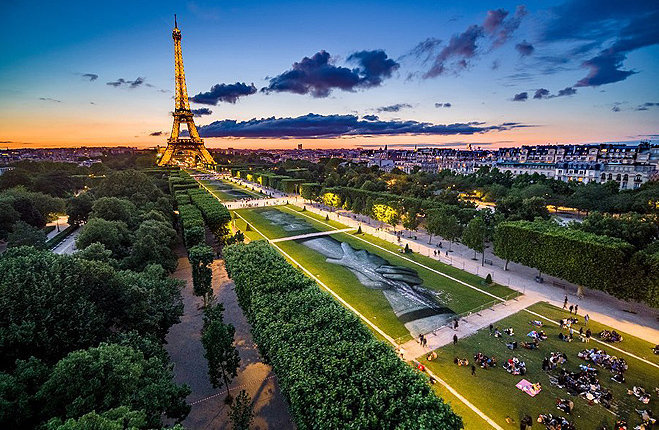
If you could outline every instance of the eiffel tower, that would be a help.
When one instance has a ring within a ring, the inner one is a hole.
[[[167,142],[167,148],[158,162],[158,166],[181,164],[195,165],[200,164],[212,165],[217,164],[204,145],[203,141],[200,137],[193,119],[193,114],[190,108],[187,91],[182,55],[181,42],[181,32],[178,28],[175,14],[175,27],[172,32],[175,54],[175,109],[173,113],[174,120],[171,134]],[[186,123],[190,138],[183,138],[179,136],[181,123]]]

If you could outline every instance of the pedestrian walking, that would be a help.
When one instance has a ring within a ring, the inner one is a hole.
[[[472,364],[471,367],[471,374],[474,375],[475,375],[476,368],[474,364]]]
[[[427,339],[424,335],[423,342],[423,346],[426,347],[427,347]]]
[[[569,313],[572,314],[572,312],[574,307],[575,306],[571,305],[569,307]]]
[[[455,319],[454,320],[454,330],[457,330],[458,326],[458,322],[457,318]]]
[[[456,345],[458,341],[458,337],[457,334],[454,334],[453,339],[453,344]]]
[[[584,320],[585,320],[585,324],[587,327],[588,323],[589,319],[590,319],[589,314],[586,314]]]
[[[586,338],[585,342],[588,343],[590,341],[591,335],[591,331],[592,330],[588,329],[586,331]]]
[[[568,308],[567,307],[568,302],[568,298],[566,294],[564,301],[563,308],[564,309]]]
[[[574,314],[577,315],[578,309],[578,304],[576,304],[574,310]]]

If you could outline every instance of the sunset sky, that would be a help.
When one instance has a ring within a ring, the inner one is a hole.
[[[659,138],[659,3],[648,0],[615,1],[607,0],[510,2],[506,1],[251,1],[66,2],[5,0],[0,6],[3,19],[3,60],[0,65],[0,147],[120,145],[146,147],[165,144],[172,122],[174,76],[172,31],[174,13],[178,13],[188,90],[201,134],[209,147],[291,148],[302,142],[306,148],[396,145],[460,145],[468,142],[495,147],[531,144],[653,140]]]

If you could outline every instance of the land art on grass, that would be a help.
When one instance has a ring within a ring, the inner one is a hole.
[[[236,210],[235,225],[246,233],[251,240],[263,239],[262,234],[268,239],[279,239],[295,236],[299,239],[278,241],[276,245],[377,326],[389,336],[400,343],[439,327],[454,318],[456,314],[468,311],[491,301],[493,297],[429,270],[428,267],[438,271],[446,272],[460,280],[501,298],[511,293],[508,288],[496,285],[491,287],[482,286],[482,278],[453,269],[427,257],[413,254],[400,254],[400,248],[366,235],[353,232],[338,233],[319,237],[298,238],[305,234],[330,231],[346,228],[341,223],[330,221],[291,205],[285,206]],[[246,222],[250,224],[250,231],[246,227]]]
[[[208,188],[214,196],[218,198],[221,201],[232,201],[245,199],[264,198],[261,194],[220,179],[203,179],[199,181]]]
[[[581,342],[578,335],[579,327],[586,329],[583,315],[576,316],[578,323],[572,326],[575,331],[574,341],[568,342],[559,339],[559,333],[569,334],[567,330],[524,310],[502,320],[496,325],[503,334],[500,338],[491,335],[488,327],[473,335],[436,350],[438,358],[432,361],[421,360],[422,364],[453,387],[459,387],[459,393],[504,428],[517,428],[522,417],[528,414],[535,421],[539,414],[549,413],[565,417],[580,429],[598,428],[605,423],[609,429],[619,419],[627,420],[631,429],[642,421],[637,410],[652,410],[656,416],[658,405],[656,387],[659,382],[659,369],[643,360],[659,365],[659,357],[652,352],[653,345],[623,332],[623,341],[610,345],[595,342],[600,332],[611,328],[590,320],[587,327],[594,335],[589,343]],[[579,372],[581,364],[596,369],[600,386],[612,393],[611,409],[570,393],[556,384],[562,368],[572,372]],[[625,360],[629,368],[624,372],[625,382],[619,383],[610,379],[614,375],[610,370],[579,358],[577,354],[581,351],[593,348],[600,349]],[[481,428],[485,423],[465,406],[445,394],[445,389],[436,385],[437,393],[448,400],[456,412],[463,416],[467,428]],[[572,317],[569,312],[544,303],[538,303],[527,309],[555,321]],[[568,361],[547,372],[542,370],[543,359],[553,353],[565,353]],[[526,364],[526,374],[514,376],[503,369],[503,364],[514,356]],[[533,350],[522,348],[521,343],[532,340],[527,334],[533,330],[544,330],[548,338],[539,343],[539,348]],[[542,391],[532,398],[515,386],[523,379],[541,384]],[[479,353],[497,359],[496,367],[484,369],[474,362],[474,356]],[[650,395],[650,404],[644,404],[634,396],[627,393],[635,386],[642,386]],[[555,408],[558,398],[574,401],[574,409],[569,415]],[[469,366],[460,366],[453,363],[455,358],[469,360]],[[510,350],[505,344],[517,341],[518,349]],[[533,320],[539,320],[544,323],[541,328],[529,324]],[[514,336],[506,335],[502,330],[513,327]],[[628,352],[642,359],[638,359],[616,350],[612,346]],[[471,374],[471,364],[476,364],[475,376]],[[515,424],[508,424],[507,419]]]

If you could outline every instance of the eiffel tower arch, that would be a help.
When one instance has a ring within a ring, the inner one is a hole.
[[[182,56],[181,41],[181,32],[178,28],[175,14],[175,27],[172,32],[175,54],[175,108],[173,114],[174,118],[171,135],[167,141],[168,145],[158,162],[158,166],[186,164],[187,165],[215,165],[216,163],[204,145],[203,141],[200,137],[193,119],[194,115],[190,108],[188,97]],[[180,137],[180,128],[183,123],[187,126],[189,138]]]

